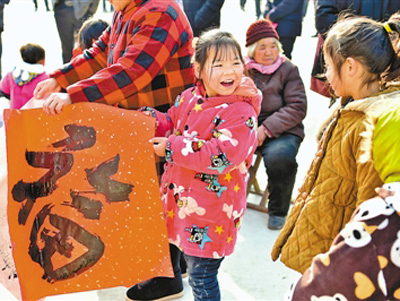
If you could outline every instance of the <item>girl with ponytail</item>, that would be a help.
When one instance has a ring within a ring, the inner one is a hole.
[[[286,223],[274,245],[271,255],[275,261],[278,257],[288,266],[304,274],[298,283],[294,286],[287,300],[312,300],[324,296],[339,300],[392,300],[400,298],[400,191],[397,199],[378,197],[375,188],[380,187],[399,187],[395,182],[400,182],[400,84],[398,80],[400,73],[399,43],[400,15],[396,13],[384,24],[365,17],[343,16],[329,31],[323,46],[327,70],[326,75],[335,94],[340,100],[340,105],[322,136],[317,152]]]

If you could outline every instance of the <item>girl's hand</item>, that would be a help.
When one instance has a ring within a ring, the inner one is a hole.
[[[61,87],[58,83],[54,78],[49,78],[38,83],[35,89],[33,94],[36,99],[45,99],[53,93],[59,92],[61,91]]]
[[[52,93],[47,99],[43,105],[43,109],[46,114],[55,116],[63,111],[63,107],[72,103],[71,99],[67,93]]]
[[[155,137],[149,140],[149,142],[153,144],[154,151],[156,155],[160,157],[164,157],[165,155],[165,151],[168,139],[165,137]]]
[[[147,111],[140,111],[141,113],[148,117],[152,117],[151,114],[151,112]]]
[[[264,142],[267,137],[267,133],[266,135],[265,131],[261,125],[259,128],[258,126],[257,132],[258,146],[261,146]]]

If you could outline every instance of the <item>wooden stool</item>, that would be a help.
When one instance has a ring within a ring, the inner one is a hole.
[[[262,154],[259,152],[255,152],[256,159],[255,160],[253,164],[249,169],[249,179],[247,189],[247,196],[249,193],[253,193],[261,196],[261,200],[259,204],[255,204],[247,202],[247,207],[253,209],[267,213],[268,213],[267,203],[269,195],[268,187],[266,186],[265,190],[260,189],[260,187],[257,178],[256,179],[257,171],[263,158],[262,159]]]

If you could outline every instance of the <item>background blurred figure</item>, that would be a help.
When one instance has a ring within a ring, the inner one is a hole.
[[[90,18],[85,21],[80,28],[76,37],[76,44],[73,50],[73,58],[82,53],[85,49],[89,49],[92,45],[109,25],[109,23],[101,19]]]
[[[109,12],[107,11],[113,12],[114,10],[113,6],[110,4],[109,3],[110,8],[111,9],[107,10],[107,2],[109,1],[105,0],[102,0],[103,10],[103,12]]]
[[[319,41],[317,48],[313,67],[311,75],[311,84],[310,89],[324,96],[330,97],[328,84],[327,86],[324,67],[324,61],[322,49],[324,38],[327,32],[336,21],[340,12],[343,11],[349,12],[355,15],[366,16],[378,21],[386,21],[394,13],[400,10],[400,0],[372,0],[368,1],[356,0],[315,0],[315,22],[317,31],[319,35]],[[331,99],[331,104],[333,103],[334,99]]]
[[[19,109],[33,97],[33,93],[36,86],[39,82],[48,78],[49,78],[44,69],[45,59],[45,50],[39,45],[29,43],[21,47],[20,51],[22,62],[15,67],[13,71],[7,73],[0,83],[0,95],[10,99],[10,109]]]
[[[204,31],[211,28],[220,28],[220,21],[221,17],[220,12],[225,0],[183,0],[184,10],[188,18],[192,28],[194,36],[197,37]]]
[[[266,3],[265,10],[263,14],[264,18],[272,22],[278,24],[276,29],[279,35],[282,46],[285,56],[291,59],[292,52],[296,38],[301,35],[302,28],[303,14],[304,10],[305,0],[268,0]]]
[[[325,34],[336,21],[338,17],[339,12],[346,10],[346,11],[356,15],[369,17],[377,21],[386,21],[394,13],[400,10],[400,1],[396,0],[372,0],[368,1],[358,0],[316,0],[316,10],[315,21],[318,32],[324,36]]]
[[[0,0],[0,78],[1,80],[2,72],[1,66],[2,48],[2,44],[1,35],[4,30],[4,5],[9,3],[10,0]]]
[[[258,19],[260,18],[261,14],[261,0],[255,0],[256,17]],[[247,0],[240,0],[240,6],[243,11],[245,11],[245,7]]]
[[[70,0],[53,0],[54,15],[57,27],[61,42],[63,63],[69,62],[72,57],[72,52],[74,47],[75,39],[75,35],[78,31],[84,21],[93,15],[97,10],[99,0],[76,1]]]
[[[268,178],[269,201],[268,206],[269,215],[268,228],[272,230],[278,230],[283,227],[289,207],[297,171],[296,157],[300,144],[304,137],[304,127],[301,121],[305,118],[307,104],[304,86],[297,67],[282,54],[282,47],[279,41],[279,36],[269,20],[259,20],[250,25],[246,34],[246,47],[248,47],[248,56],[246,60],[246,67],[250,76],[264,96],[261,105],[261,111],[258,117],[258,150],[262,155]]]
[[[46,9],[46,11],[50,11],[50,9],[49,5],[48,0],[44,0]],[[37,0],[33,0],[35,7],[35,11],[39,10],[38,9],[38,4]]]

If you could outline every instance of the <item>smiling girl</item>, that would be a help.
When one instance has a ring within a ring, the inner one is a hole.
[[[218,270],[224,257],[232,254],[246,206],[246,183],[247,171],[252,161],[252,157],[257,145],[257,115],[260,109],[261,95],[251,79],[244,76],[244,65],[239,44],[230,33],[217,30],[212,30],[203,34],[196,43],[194,59],[194,70],[198,81],[195,87],[187,89],[177,98],[175,106],[168,110],[167,114],[163,114],[151,108],[145,108],[157,118],[156,138],[151,139],[156,155],[165,156],[167,161],[162,179],[161,188],[169,239],[169,241],[181,249],[188,265],[189,283],[192,287],[195,300],[221,300],[217,276]]]

